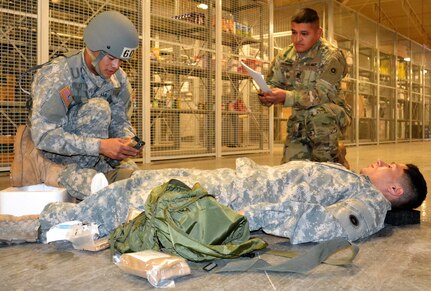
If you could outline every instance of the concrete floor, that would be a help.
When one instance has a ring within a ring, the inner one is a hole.
[[[397,227],[388,226],[378,233],[367,239],[359,242],[360,251],[352,266],[338,267],[322,264],[307,274],[247,273],[216,273],[217,268],[210,272],[202,271],[203,264],[191,264],[192,274],[176,280],[176,288],[180,290],[237,290],[243,288],[261,290],[431,290],[431,205],[430,195],[420,208],[421,212],[421,224]],[[74,250],[69,243],[62,242],[53,244],[24,244],[0,248],[0,290],[138,290],[154,289],[145,279],[123,273],[117,266],[112,263],[109,249],[96,253]],[[381,159],[391,162],[415,163],[422,170],[431,188],[431,175],[430,142],[417,142],[371,146],[349,147],[347,157],[353,170],[357,171],[377,159]],[[205,160],[191,160],[175,162],[162,162],[143,166],[143,168],[186,167],[204,168],[233,167],[235,157]],[[270,243],[270,247],[301,252],[308,249],[310,245],[291,246],[286,239],[261,235]],[[273,155],[250,155],[252,159],[261,164],[279,164],[281,151],[278,147]],[[0,189],[8,188],[8,173],[0,173]],[[275,262],[281,258],[264,255],[266,260]],[[219,267],[226,263],[219,260]]]

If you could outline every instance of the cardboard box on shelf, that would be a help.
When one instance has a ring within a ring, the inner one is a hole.
[[[194,12],[191,12],[183,14],[179,15],[176,15],[172,17],[174,19],[181,20],[197,24],[202,25],[206,24],[205,23],[205,14],[203,13]]]
[[[282,121],[281,123],[280,121],[279,131],[279,135],[280,139],[278,139],[282,142],[284,142],[286,140],[287,134],[287,121]]]
[[[160,48],[156,47],[152,47],[151,50],[151,58],[150,56],[151,61],[156,62],[160,60]]]
[[[279,117],[284,118],[289,118],[291,116],[292,112],[292,108],[290,107],[283,107],[281,112],[281,116]]]
[[[12,101],[15,99],[15,95],[16,79],[14,75],[0,75],[0,101]]]
[[[364,97],[363,95],[359,95],[358,98],[358,117],[366,117],[364,103]]]
[[[0,153],[0,167],[3,166],[9,166],[9,164],[13,161],[14,153],[6,149],[8,148],[12,148],[14,143],[15,137],[16,136],[6,135],[0,135],[0,144],[3,148],[3,149]]]
[[[0,155],[0,167],[5,166],[9,167],[12,162],[14,157],[14,153],[12,152],[1,152]]]

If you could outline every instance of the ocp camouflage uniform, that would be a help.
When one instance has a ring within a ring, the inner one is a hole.
[[[266,233],[290,238],[293,244],[326,240],[342,236],[352,241],[369,236],[384,227],[385,214],[390,208],[390,203],[372,184],[368,178],[350,171],[340,165],[332,163],[319,163],[307,161],[294,161],[273,167],[258,165],[248,158],[239,158],[236,162],[236,170],[232,169],[201,170],[195,169],[176,169],[142,170],[135,171],[131,178],[113,183],[78,204],[60,202],[48,204],[40,215],[41,228],[43,233],[56,224],[72,220],[76,220],[99,225],[100,236],[105,236],[126,220],[129,209],[134,208],[142,211],[146,200],[152,189],[172,179],[177,179],[192,187],[197,181],[211,194],[215,195],[219,202],[237,210],[244,209],[251,230],[263,229]]]
[[[59,180],[60,184],[65,187],[70,195],[80,199],[87,197],[90,193],[91,180],[97,172],[105,173],[117,167],[126,167],[137,168],[133,161],[119,162],[103,156],[99,154],[100,140],[108,138],[127,138],[135,135],[128,114],[131,104],[131,86],[124,71],[120,68],[111,78],[107,80],[90,72],[84,61],[84,50],[72,56],[56,58],[50,63],[42,67],[35,75],[32,86],[33,104],[31,118],[30,117],[32,138],[37,148],[41,150],[45,157],[59,164],[68,165],[60,175]]]
[[[292,160],[306,159],[323,162],[327,161],[341,163],[348,167],[348,163],[344,160],[344,156],[340,153],[338,141],[343,135],[347,127],[351,122],[351,108],[345,101],[340,92],[340,82],[347,72],[346,62],[342,52],[333,46],[324,39],[320,39],[310,50],[304,53],[297,53],[292,44],[279,54],[272,63],[266,80],[270,86],[287,90],[284,107],[292,107],[293,111],[288,121],[287,138],[284,146],[283,163]]]

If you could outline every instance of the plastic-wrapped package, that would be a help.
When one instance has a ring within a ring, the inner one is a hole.
[[[79,221],[68,221],[63,223],[58,224],[50,228],[50,230],[46,234],[46,243],[62,240],[66,240],[72,242],[73,247],[78,250],[97,251],[103,250],[109,247],[108,239],[107,237],[99,238],[99,232],[98,227],[95,223],[87,224],[83,223]]]
[[[183,276],[190,274],[191,270],[187,262],[184,258],[179,257],[152,250],[146,250],[144,251],[114,255],[113,259],[115,264],[122,270],[127,273],[146,278],[151,285],[158,288],[163,288],[174,287],[175,285],[174,279]]]

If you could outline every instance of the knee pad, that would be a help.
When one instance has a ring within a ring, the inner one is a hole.
[[[93,120],[100,120],[109,121],[110,123],[111,117],[111,110],[110,105],[108,101],[102,98],[91,98],[84,104],[81,107],[78,114],[83,118],[89,118]]]

